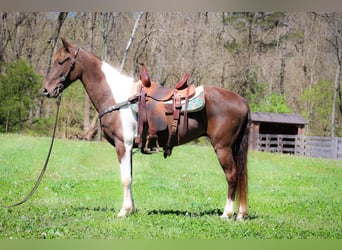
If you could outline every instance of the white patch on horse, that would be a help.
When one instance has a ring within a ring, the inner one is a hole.
[[[121,209],[118,215],[120,217],[126,216],[130,214],[134,211],[134,203],[132,193],[132,175],[131,156],[131,152],[133,145],[134,138],[137,132],[137,122],[130,107],[126,106],[127,107],[123,107],[118,111],[120,115],[120,119],[122,126],[123,140],[124,138],[125,153],[120,162],[121,181],[123,186],[123,204]],[[113,97],[116,103],[126,101],[130,97],[133,85],[133,78],[128,77],[122,74],[107,63],[103,62],[102,65],[102,70],[106,78],[108,84],[112,92]]]
[[[132,88],[134,83],[133,78],[126,76],[122,74],[117,70],[108,64],[104,62],[102,64],[102,70],[104,73],[108,84],[111,89],[113,97],[116,103],[122,102],[127,100],[131,95]],[[125,140],[125,143],[131,144],[132,143],[137,132],[137,123],[132,111],[129,106],[121,108],[119,111],[120,113],[120,119],[122,124],[123,130],[123,136]]]
[[[120,165],[120,169],[121,177],[123,188],[123,201],[122,208],[117,216],[121,217],[126,216],[130,214],[134,211],[134,204],[132,192],[132,188],[131,161],[131,153],[132,145],[125,144],[125,153],[121,160]]]
[[[232,218],[232,217],[234,214],[234,201],[228,198],[227,199],[226,204],[224,210],[224,211],[221,217],[223,219],[228,219]]]

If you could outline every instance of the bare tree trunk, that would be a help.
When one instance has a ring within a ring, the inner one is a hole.
[[[47,72],[46,70],[46,74],[48,74],[51,68],[53,53],[54,55],[55,46],[56,48],[58,37],[59,39],[61,29],[66,18],[68,14],[68,12],[60,12],[58,16],[58,21],[55,32],[54,36],[50,42],[51,44],[50,54],[48,58],[49,58]],[[44,98],[40,98],[38,102],[38,108],[36,113],[36,117],[39,118],[40,118],[41,114],[41,109],[43,106],[43,104]],[[50,107],[48,104],[47,108],[46,117],[49,117],[50,113]]]
[[[280,70],[280,74],[279,87],[280,95],[284,97],[285,93],[285,89],[284,85],[285,79],[286,58],[287,48],[287,41],[281,41],[280,36],[278,36],[278,42],[279,46],[281,43],[281,59]],[[289,30],[288,26],[286,26],[285,29],[285,34],[288,34]],[[288,22],[286,21],[284,20],[284,22]],[[278,30],[278,26],[277,24],[277,28]]]
[[[59,38],[61,29],[65,20],[68,15],[68,12],[60,12],[58,16],[58,21],[54,37],[52,39],[50,42],[51,42],[51,47],[49,59],[47,73],[50,71],[52,58],[54,53],[55,47],[56,47],[58,38]]]
[[[130,37],[126,47],[122,61],[120,68],[120,71],[123,71],[124,65],[127,59],[128,53],[134,38],[140,21],[141,20],[144,13],[145,12],[139,12],[136,20]]]
[[[115,13],[103,12],[102,11],[99,15],[98,20],[101,24],[102,42],[103,49],[102,52],[102,59],[105,61],[107,61],[108,51],[108,36],[114,27],[115,22],[115,18],[116,18],[121,14],[115,15]]]
[[[0,12],[0,45],[0,63],[4,61],[4,53],[6,45],[5,39],[6,35],[5,37],[6,32],[5,25],[7,17],[7,13],[5,12]]]
[[[95,117],[93,119],[88,130],[87,130],[85,134],[85,138],[87,138],[89,140],[93,138],[99,133],[98,130],[98,128],[101,126],[97,126],[99,118],[98,112]],[[101,136],[97,139],[101,140]]]
[[[92,128],[91,129],[90,118],[90,114],[91,102],[89,97],[87,93],[85,91],[84,110],[84,114],[83,127],[84,135],[87,140],[89,140],[92,138],[87,136],[90,133],[88,133]],[[96,18],[96,13],[92,12],[88,14],[88,25],[89,29],[88,36],[88,49],[89,51],[93,51],[94,29]]]
[[[335,135],[335,125],[336,107],[337,93],[339,89],[341,76],[341,61],[339,61],[336,73],[335,82],[334,92],[333,99],[332,113],[331,118],[331,136],[334,137]]]
[[[281,58],[280,71],[280,75],[279,88],[281,96],[284,96],[285,92],[284,88],[285,74],[285,69],[286,65],[285,60],[285,53],[286,49],[285,46],[283,46],[282,51]]]

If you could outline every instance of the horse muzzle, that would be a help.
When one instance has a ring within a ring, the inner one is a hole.
[[[59,97],[62,93],[64,89],[64,86],[61,84],[58,85],[58,86],[53,89],[53,91],[49,92],[46,88],[42,88],[41,90],[41,94],[44,96],[48,97],[49,98],[55,98]]]

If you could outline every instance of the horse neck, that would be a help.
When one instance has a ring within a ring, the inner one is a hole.
[[[81,54],[79,59],[81,63],[82,69],[80,76],[80,79],[84,86],[93,104],[98,112],[99,112],[110,106],[114,105],[119,102],[127,100],[132,94],[133,85],[133,78],[125,76],[105,62],[101,60],[94,55],[88,52],[85,52]]]

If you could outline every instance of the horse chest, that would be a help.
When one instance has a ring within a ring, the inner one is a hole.
[[[124,141],[132,141],[136,135],[137,131],[137,120],[130,108],[125,108],[127,109],[121,109],[118,111],[113,112],[102,119],[101,124],[103,131],[107,136],[112,137],[118,137]]]

